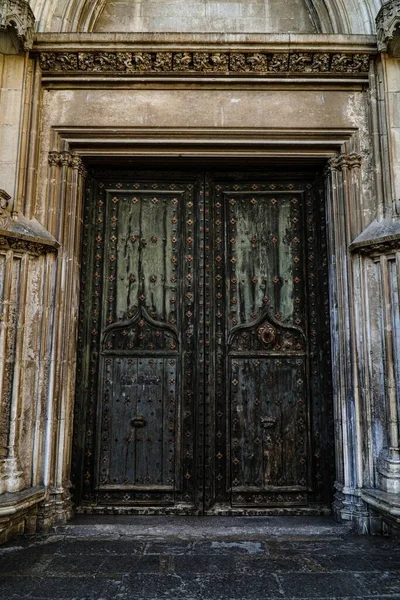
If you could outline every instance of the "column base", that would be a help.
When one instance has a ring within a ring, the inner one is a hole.
[[[52,490],[47,500],[40,506],[38,517],[38,529],[42,532],[48,532],[53,525],[61,525],[66,523],[73,517],[73,507],[71,499],[70,488],[72,484],[69,481],[65,483],[63,488],[57,488]]]
[[[10,493],[14,493],[22,491],[26,486],[24,475],[16,458],[7,458],[3,460],[2,471],[2,476],[5,488],[2,492]]]
[[[333,512],[337,520],[341,522],[345,521],[353,523],[354,533],[362,535],[379,535],[381,532],[381,521],[379,516],[373,511],[369,507],[364,501],[362,497],[362,490],[358,489],[347,488],[338,483],[335,484],[336,490],[335,499],[333,505]]]
[[[379,475],[379,485],[380,489],[389,494],[400,494],[400,460],[387,457],[380,459],[377,468]]]
[[[400,494],[391,494],[381,490],[373,489],[362,489],[362,499],[375,514],[378,515],[381,520],[381,534],[400,536]]]

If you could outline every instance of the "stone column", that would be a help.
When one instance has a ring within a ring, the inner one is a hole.
[[[400,377],[399,348],[397,313],[400,281],[399,259],[400,243],[400,69],[400,0],[390,0],[384,4],[377,17],[378,48],[381,54],[381,73],[386,111],[387,139],[388,150],[387,163],[389,167],[386,189],[386,223],[380,235],[384,242],[379,253],[379,276],[381,288],[383,313],[382,320],[384,338],[383,342],[385,355],[386,407],[388,439],[388,445],[382,452],[378,465],[381,489],[385,492],[395,494],[400,493],[400,455],[399,410]],[[392,239],[389,245],[385,239],[385,229]]]
[[[334,512],[339,519],[355,521],[361,531],[366,514],[360,496],[362,485],[363,436],[362,425],[362,410],[359,380],[358,364],[356,298],[352,256],[349,249],[351,243],[361,229],[360,201],[361,155],[355,152],[345,154],[340,154],[329,161],[326,173],[327,219],[330,224],[331,239],[329,240],[330,272],[333,381],[335,416],[336,474]]]
[[[27,51],[32,47],[34,22],[34,15],[26,0],[0,0],[0,187],[8,189],[10,194],[0,189],[0,230],[7,230],[11,217],[11,213],[15,207],[13,203],[18,186],[18,167],[20,156],[21,124],[24,107],[24,100],[26,76]],[[2,279],[0,318],[0,352],[1,356],[0,377],[1,396],[0,407],[0,493],[20,491],[25,485],[16,450],[17,426],[17,405],[14,375],[14,370],[18,340],[18,319],[20,315],[21,302],[24,302],[25,287],[21,282],[27,267],[26,260],[10,251],[0,256],[0,267]]]
[[[64,522],[71,516],[72,508],[69,489],[71,485],[69,479],[70,470],[76,359],[77,327],[79,307],[79,281],[84,183],[86,172],[80,156],[67,150],[53,151],[49,154],[49,179],[48,199],[56,199],[57,211],[52,212],[48,226],[50,230],[60,242],[61,248],[56,269],[55,294],[51,301],[54,312],[54,322],[52,330],[53,348],[51,364],[51,388],[50,393],[51,403],[48,407],[49,420],[52,424],[52,429],[47,432],[45,453],[46,459],[44,481],[50,492],[49,499],[42,507],[39,513],[40,528],[45,530],[55,522]]]
[[[400,87],[400,0],[390,0],[384,4],[376,19],[377,26],[378,48],[381,54],[384,95],[388,136],[388,147],[390,171],[390,180],[388,184],[388,191],[395,215],[400,215]]]

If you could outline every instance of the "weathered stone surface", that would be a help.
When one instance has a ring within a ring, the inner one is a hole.
[[[400,4],[399,0],[390,0],[385,2],[378,14],[376,20],[378,43],[378,50],[386,52],[399,59],[400,55]]]
[[[14,30],[24,50],[28,50],[32,47],[33,39],[33,34],[35,18],[28,0],[1,0],[0,5],[0,32],[7,31],[9,28]]]
[[[317,26],[313,22],[305,2],[301,0],[287,0],[283,6],[280,0],[270,0],[267,4],[262,0],[252,0],[248,2],[241,0],[227,0],[223,1],[209,0],[201,0],[185,2],[175,0],[171,2],[166,0],[141,0],[134,2],[108,0],[95,26],[95,31],[124,31],[149,32],[153,31],[202,32],[291,32],[314,33],[318,32]]]
[[[383,538],[362,538],[346,534],[346,528],[320,520],[314,528],[315,535],[307,536],[290,520],[258,519],[256,529],[249,519],[223,519],[223,526],[217,526],[214,539],[212,519],[156,519],[158,530],[157,535],[145,532],[140,519],[133,519],[143,534],[136,534],[136,542],[131,536],[132,528],[127,535],[119,536],[119,526],[99,540],[97,531],[90,533],[90,525],[86,525],[86,533],[73,536],[72,527],[47,538],[19,539],[0,550],[0,591],[8,600],[16,600],[27,596],[33,600],[72,598],[79,600],[97,600],[101,599],[127,600],[133,597],[143,600],[159,600],[163,598],[182,598],[194,600],[237,600],[266,598],[275,600],[279,598],[336,600],[385,597],[389,600],[399,600],[398,590],[400,567],[397,541]],[[270,535],[271,526],[275,531],[287,532],[282,537]],[[335,527],[336,535],[328,534]]]
[[[299,12],[306,24],[312,24],[319,33],[375,33],[375,17],[381,6],[381,0],[347,0],[345,4],[339,0],[330,0],[329,4],[323,0],[311,0],[297,5],[301,9],[294,11],[295,16]],[[97,23],[101,23],[102,11],[107,5],[107,0],[98,0],[88,5],[85,0],[31,0],[31,4],[38,22],[38,31],[93,31]],[[222,12],[227,6],[236,4],[242,8],[244,18],[250,19],[250,24],[254,23],[254,11],[261,9],[264,26],[272,22],[281,23],[282,3],[274,2],[276,13],[269,11],[270,1],[264,8],[258,0],[252,2],[209,2],[218,9],[219,4]],[[139,8],[142,2],[135,2],[138,6],[135,13],[132,6],[128,4],[129,15],[137,20],[141,16]],[[126,11],[122,16],[122,22],[116,22],[117,32],[123,27],[128,30],[133,30],[126,23]],[[193,30],[197,29],[193,19],[189,23]],[[154,0],[146,1],[146,5],[155,5]],[[112,20],[113,14],[111,10],[106,19]],[[191,2],[204,7],[204,2]],[[163,13],[157,15],[161,22]],[[164,9],[166,2],[159,5]],[[240,20],[234,24],[240,27]],[[293,17],[289,12],[285,16]],[[290,6],[297,6],[291,1]],[[259,22],[252,26],[259,27]],[[169,27],[174,25],[168,22]],[[222,26],[221,31],[226,30]],[[123,5],[127,5],[126,0]]]

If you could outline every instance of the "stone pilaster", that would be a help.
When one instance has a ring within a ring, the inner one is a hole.
[[[399,301],[393,294],[398,294],[398,287],[400,279],[400,240],[398,240],[398,251],[393,254],[383,254],[379,256],[379,267],[380,273],[383,313],[384,348],[385,353],[386,411],[388,438],[388,445],[383,451],[378,466],[378,470],[380,477],[380,486],[383,491],[392,494],[400,494],[400,441],[397,384],[400,384],[396,379],[400,379],[400,373],[396,372],[400,364],[398,330],[396,336],[396,321],[400,316],[398,309]]]
[[[400,215],[400,115],[398,108],[400,100],[400,0],[391,0],[386,2],[378,14],[376,20],[378,43],[378,48],[381,53],[380,61],[378,61],[378,68],[383,86],[384,113],[381,118],[386,119],[388,156],[384,158],[389,166],[387,189],[387,207],[396,215]]]
[[[328,201],[327,219],[330,224],[330,278],[333,376],[335,416],[336,494],[333,508],[338,519],[354,521],[361,532],[365,529],[365,508],[360,499],[360,490],[362,486],[362,475],[360,466],[362,459],[361,401],[359,392],[357,338],[356,324],[355,287],[352,258],[348,247],[360,228],[360,186],[362,157],[359,153],[353,152],[340,154],[331,159],[326,170],[326,190]]]
[[[74,403],[77,332],[77,326],[79,307],[79,283],[82,219],[82,198],[86,173],[84,164],[79,155],[66,149],[62,151],[53,151],[49,153],[49,197],[56,199],[58,210],[49,221],[49,226],[60,241],[62,248],[57,264],[56,289],[53,300],[54,320],[54,360],[55,368],[51,392],[53,400],[52,410],[55,416],[55,427],[46,443],[49,463],[46,467],[45,482],[50,491],[50,497],[39,513],[40,528],[45,529],[53,522],[64,523],[72,514],[70,473],[73,403]]]
[[[0,190],[0,352],[0,494],[7,492],[12,493],[22,491],[27,485],[19,458],[19,444],[21,432],[19,415],[21,411],[21,400],[20,389],[23,355],[26,307],[28,302],[29,257],[55,251],[58,243],[34,220],[30,221],[12,210],[12,197],[4,190]]]
[[[381,57],[388,138],[388,154],[387,161],[390,166],[390,179],[387,186],[388,197],[386,201],[387,209],[386,219],[381,224],[373,224],[363,239],[364,243],[362,250],[374,257],[379,279],[382,307],[382,327],[385,362],[385,394],[387,443],[382,451],[378,464],[380,490],[389,494],[400,494],[400,436],[399,423],[400,361],[398,321],[400,317],[399,310],[398,292],[400,284],[400,120],[398,108],[400,100],[400,0],[390,0],[383,5],[377,16],[376,22],[377,26],[378,48],[381,53]]]

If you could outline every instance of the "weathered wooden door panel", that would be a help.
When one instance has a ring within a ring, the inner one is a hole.
[[[272,505],[277,503],[276,497],[283,498],[289,504],[307,504],[308,480],[307,466],[309,457],[308,447],[307,418],[304,399],[305,387],[304,358],[273,358],[263,360],[258,357],[247,359],[239,358],[231,360],[231,427],[232,499],[233,505]]]
[[[211,176],[207,185],[212,214],[209,243],[212,272],[210,276],[210,411],[211,417],[206,426],[210,440],[206,461],[209,475],[206,479],[206,511],[219,511],[223,506],[268,508],[307,505],[322,498],[316,491],[330,487],[332,445],[322,458],[320,422],[327,424],[330,417],[322,414],[321,407],[329,404],[321,389],[321,384],[329,389],[329,347],[327,286],[315,290],[315,285],[322,273],[326,274],[326,248],[324,244],[323,198],[320,192],[307,182],[273,181],[252,175],[245,178],[232,176],[221,179]],[[328,477],[315,467],[322,460],[327,468]]]
[[[128,180],[124,175],[95,173],[90,184],[83,259],[83,307],[90,307],[90,316],[86,312],[81,329],[82,350],[80,378],[81,394],[76,405],[86,422],[85,433],[76,439],[75,453],[85,464],[82,480],[78,482],[84,502],[103,505],[148,506],[184,506],[181,510],[198,511],[201,501],[197,496],[202,484],[197,477],[201,454],[194,449],[198,441],[199,417],[194,399],[198,388],[199,373],[193,367],[194,355],[198,361],[199,322],[194,308],[201,303],[199,277],[200,270],[194,258],[200,237],[200,210],[202,183],[196,176],[172,177],[165,175],[131,173]]]
[[[140,173],[94,172],[88,186],[83,253],[78,387],[73,460],[78,502],[88,511],[93,504],[99,507],[125,506],[126,510],[167,511],[188,513],[233,511],[242,514],[279,507],[293,509],[329,502],[333,453],[331,426],[329,316],[323,193],[318,180],[312,184],[299,174],[292,178],[253,174]]]

